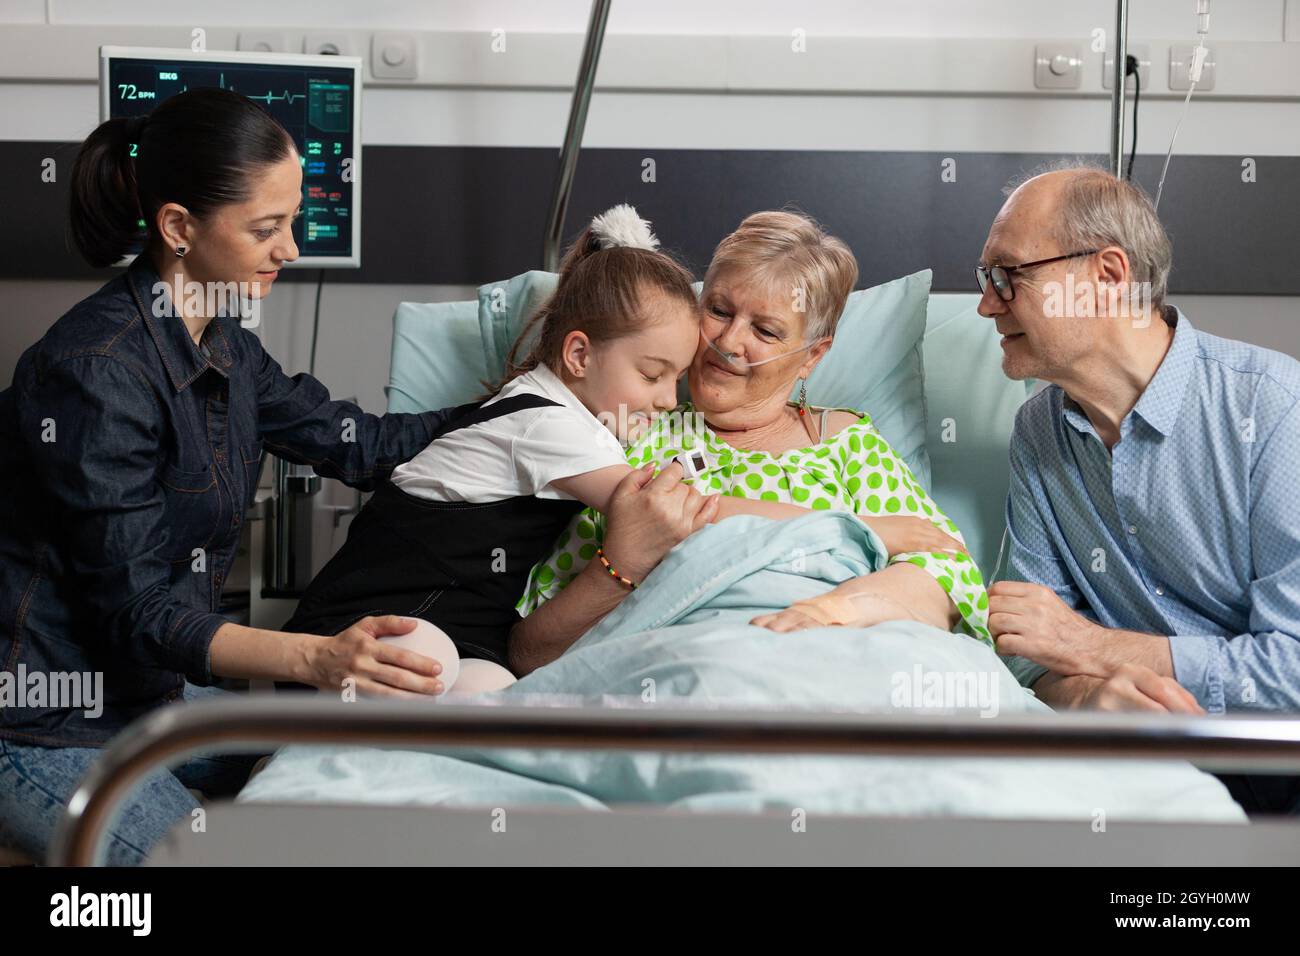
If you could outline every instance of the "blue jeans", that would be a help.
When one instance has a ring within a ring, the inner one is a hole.
[[[22,744],[0,737],[0,845],[17,850],[43,864],[58,821],[73,792],[102,752],[95,748],[53,748]],[[257,755],[222,755],[194,758],[175,768],[159,771],[147,778],[122,806],[109,834],[106,860],[111,865],[138,865],[175,822],[188,816],[199,804],[187,787],[212,796],[234,796],[246,781]],[[186,701],[230,694],[215,687],[201,688],[187,683],[183,692]]]

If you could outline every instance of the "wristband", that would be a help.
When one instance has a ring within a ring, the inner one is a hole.
[[[620,575],[611,564],[603,551],[603,548],[597,548],[597,555],[601,563],[610,576],[634,591],[638,585],[627,578]]]

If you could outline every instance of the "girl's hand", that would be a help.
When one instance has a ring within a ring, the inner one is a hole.
[[[318,637],[308,644],[309,684],[325,690],[339,690],[347,679],[352,679],[358,693],[367,696],[419,699],[423,696],[441,694],[445,688],[439,677],[443,666],[436,660],[377,639],[382,636],[406,634],[416,626],[416,620],[393,615],[365,617],[334,637]]]
[[[890,557],[901,553],[942,551],[967,553],[967,549],[961,542],[942,531],[932,522],[926,518],[905,516],[867,518],[859,515],[860,519],[881,538]]]

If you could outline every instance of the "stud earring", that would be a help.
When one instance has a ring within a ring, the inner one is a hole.
[[[185,246],[178,246],[175,251],[175,255],[179,258],[183,258],[186,254],[187,250]]]

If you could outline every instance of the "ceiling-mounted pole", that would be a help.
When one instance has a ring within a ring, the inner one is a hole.
[[[1113,45],[1113,76],[1110,154],[1110,163],[1113,174],[1118,178],[1123,178],[1122,160],[1124,148],[1124,104],[1127,69],[1128,0],[1116,0],[1116,18]]]
[[[542,269],[553,272],[558,269],[563,228],[589,105],[610,6],[612,0],[593,0],[585,41],[560,158],[558,175],[551,205],[543,251]]]

